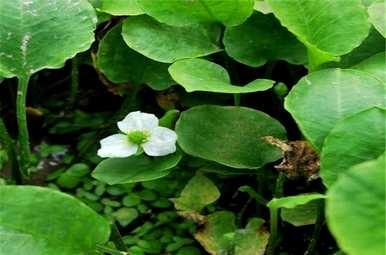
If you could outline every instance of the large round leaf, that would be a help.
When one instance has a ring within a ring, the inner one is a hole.
[[[97,67],[111,82],[118,83],[132,82],[138,84],[145,83],[155,89],[164,89],[176,83],[170,77],[167,69],[169,65],[164,63],[157,62],[150,59],[129,48],[125,43],[121,35],[121,26],[116,26],[108,32],[100,42],[97,54]]]
[[[178,143],[185,152],[191,155],[220,163],[235,168],[259,168],[265,164],[276,160],[282,157],[282,153],[278,149],[271,145],[264,142],[262,137],[267,136],[273,136],[281,139],[285,139],[285,131],[283,127],[279,122],[262,112],[243,107],[226,107],[205,105],[192,108],[182,113],[176,125],[176,131],[178,135]]]
[[[313,68],[327,61],[337,60],[337,57],[348,53],[358,46],[365,39],[368,34],[370,26],[365,8],[360,0],[348,0],[344,1],[328,0],[267,0],[274,14],[280,21],[285,26],[303,42],[309,50],[310,62],[311,67]]]
[[[326,210],[327,221],[329,228],[336,239],[341,249],[346,253],[352,255],[377,255],[386,254],[386,227],[385,216],[386,212],[385,197],[385,176],[386,156],[384,153],[381,157],[373,161],[369,161],[353,167],[341,175],[337,181],[328,192]]]
[[[95,38],[93,32],[97,20],[94,9],[88,1],[84,0],[13,0],[11,1],[0,1],[0,76],[7,77],[17,76],[20,77],[28,77],[32,74],[44,68],[56,68],[62,66],[65,60],[72,57],[77,53],[88,49]]]
[[[40,255],[81,255],[95,250],[97,244],[102,244],[108,241],[110,232],[110,227],[108,221],[76,199],[68,195],[51,189],[32,186],[0,186],[0,234],[1,254],[23,255],[27,254]]]
[[[339,176],[346,171],[352,166],[359,163],[376,158],[386,149],[386,109],[372,108],[349,117],[341,121],[334,127],[326,138],[321,156],[321,168],[320,175],[325,185],[329,187],[337,180]]]
[[[316,150],[320,152],[325,138],[338,121],[350,115],[373,106],[380,106],[385,105],[385,85],[379,80],[361,71],[353,70],[331,69],[327,69],[312,73],[302,78],[292,90],[286,98],[285,103],[285,107],[291,114],[297,123],[303,134],[310,142]]]
[[[383,1],[380,0],[373,2],[368,8],[369,17],[371,22],[374,26],[383,36],[384,37],[386,37],[386,15],[385,17],[386,9],[386,3]]]
[[[164,23],[175,26],[182,26],[191,25],[199,23],[220,22],[227,26],[234,26],[242,23],[252,14],[253,10],[254,0],[228,0],[224,1],[220,0],[195,0],[191,1],[177,0],[157,1],[156,3],[152,0],[137,0],[144,11],[149,15],[161,22]]]
[[[239,26],[226,28],[223,40],[226,52],[233,58],[241,63],[254,67],[262,66],[269,60],[273,60],[282,59],[294,64],[304,64],[307,60],[307,56],[306,49],[303,44],[298,41],[295,36],[290,33],[287,29],[281,26],[279,22],[272,14],[266,15],[257,12],[244,23]]]
[[[218,38],[220,31],[218,26],[208,26],[174,27],[160,23],[150,17],[144,15],[127,18],[123,24],[122,34],[125,42],[131,48],[147,57],[160,62],[171,63],[179,59],[187,58],[191,58],[203,56],[220,51],[220,49],[216,44],[216,39]]]
[[[174,80],[185,88],[187,92],[200,91],[223,93],[246,93],[267,90],[273,86],[274,81],[265,79],[257,79],[244,86],[238,86],[232,85],[227,71],[221,66],[204,59],[184,59],[186,60],[181,60],[174,63],[169,67],[169,72]]]
[[[176,153],[167,156],[150,158],[144,155],[134,156],[123,158],[110,158],[103,161],[96,167],[92,174],[92,176],[98,180],[111,184],[132,183],[157,179],[165,176],[169,174],[172,168],[176,166],[182,157],[180,153]]]

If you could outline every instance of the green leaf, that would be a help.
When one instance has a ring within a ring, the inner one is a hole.
[[[173,202],[177,210],[186,211],[190,211],[199,212],[206,206],[216,201],[220,196],[220,192],[212,181],[201,173],[199,172],[193,177],[192,177],[182,191],[179,198],[173,199]]]
[[[182,158],[181,154],[178,152],[167,156],[150,158],[144,155],[134,156],[123,158],[111,158],[104,160],[98,164],[94,171],[92,172],[92,176],[98,180],[105,182],[111,185],[125,183],[132,183],[153,180],[163,177],[169,174],[171,170],[175,167]]]
[[[386,132],[385,128],[386,124],[386,109],[372,108],[350,116],[341,121],[334,127],[326,138],[321,156],[321,166],[320,175],[325,185],[329,187],[337,180],[340,175],[346,171],[352,166],[359,163],[379,157],[386,148]]]
[[[160,62],[171,63],[179,59],[188,58],[193,58],[208,55],[217,52],[221,50],[216,42],[220,32],[219,27],[215,26],[208,26],[174,27],[160,23],[150,17],[142,15],[143,16],[128,17],[123,24],[122,33],[124,40],[129,47],[147,57]]]
[[[267,2],[271,7],[274,14],[280,21],[290,31],[302,42],[307,46],[309,53],[309,66],[313,70],[322,63],[332,61],[337,61],[339,56],[346,54],[358,47],[368,34],[370,26],[367,15],[366,10],[362,4],[361,0],[351,0],[347,1],[325,0],[268,0]]]
[[[129,48],[125,43],[121,35],[121,26],[119,25],[109,31],[100,42],[97,54],[97,67],[109,80],[115,83],[121,83],[132,82],[135,84],[147,84],[154,89],[159,90],[165,89],[175,83],[171,78],[167,70],[169,65],[167,64],[154,61],[144,56]]]
[[[262,227],[264,220],[257,218],[253,218],[249,220],[249,221],[245,229],[238,230],[235,232],[235,236],[233,241],[235,245],[235,255],[264,255],[266,247],[267,246],[270,234]]]
[[[357,69],[369,73],[373,75],[377,78],[381,80],[386,83],[386,63],[385,59],[386,55],[386,52],[381,52],[377,54],[376,54],[354,66],[353,69]]]
[[[280,212],[280,213],[282,220],[288,222],[293,225],[298,227],[299,226],[311,225],[316,223],[316,221],[319,209],[321,205],[319,200],[313,200],[305,204],[299,205],[293,208],[282,208]]]
[[[268,15],[264,15],[257,12],[244,23],[236,27],[230,27],[226,28],[223,40],[227,54],[239,62],[254,67],[258,67],[263,65],[270,60],[285,60],[293,64],[303,64],[307,62],[307,54],[306,49],[303,44],[298,41],[295,36],[290,33],[287,29],[281,26],[279,22],[272,14]]]
[[[119,16],[124,16],[139,15],[144,13],[143,11],[137,2],[137,0],[98,0],[99,4],[97,6],[97,10],[103,12],[108,13],[112,15]]]
[[[214,161],[224,165],[236,168],[259,168],[267,163],[272,162],[282,157],[282,152],[275,147],[264,142],[262,137],[267,136],[273,136],[281,139],[285,139],[285,130],[279,122],[264,113],[249,108],[241,107],[224,107],[218,106],[205,105],[192,108],[182,113],[176,125],[176,131],[178,135],[178,143],[185,152],[190,155]]]
[[[208,253],[215,255],[227,254],[227,252],[231,247],[229,240],[226,236],[226,234],[233,233],[236,229],[235,221],[235,217],[233,213],[228,211],[219,211],[212,214],[208,215],[207,219],[207,223],[205,224],[203,229],[198,232],[194,235],[195,239],[203,246]]]
[[[97,244],[102,244],[108,241],[110,232],[110,227],[108,222],[102,217],[73,197],[63,193],[46,188],[31,186],[0,186],[0,241],[2,254],[23,255],[27,254],[46,255],[81,255],[94,250]]]
[[[370,21],[377,30],[381,34],[385,37],[386,37],[386,15],[385,17],[386,11],[386,5],[384,1],[382,1],[378,0],[378,1],[373,2],[368,8],[369,17]]]
[[[316,150],[320,152],[325,138],[338,121],[350,115],[373,106],[380,106],[385,105],[385,100],[384,96],[385,86],[381,81],[361,71],[353,70],[331,69],[327,69],[312,73],[302,78],[290,92],[285,101],[285,107],[287,111],[291,113],[303,134]]]
[[[229,0],[225,1],[209,0],[198,0],[190,1],[178,0],[158,1],[155,5],[154,0],[137,0],[145,12],[159,21],[174,26],[186,26],[200,23],[219,22],[226,26],[234,26],[242,23],[252,14],[253,10],[254,0]]]
[[[311,201],[325,198],[325,196],[326,195],[314,193],[316,194],[304,194],[300,195],[290,196],[279,198],[273,198],[267,205],[268,207],[273,209],[284,208],[294,208],[300,205],[303,205],[308,203]]]
[[[44,68],[57,68],[62,66],[66,59],[73,57],[76,53],[87,50],[94,40],[94,31],[97,20],[94,9],[87,1],[81,0],[60,0],[54,1],[48,0],[32,1],[20,0],[12,1],[0,1],[0,8],[1,12],[0,17],[0,75],[8,78],[13,76],[24,77],[28,77],[32,74]]]
[[[356,48],[348,54],[341,57],[341,62],[338,63],[338,67],[346,68],[354,65],[380,52],[385,52],[386,48],[386,43],[385,39],[372,27],[370,30],[369,36],[364,40],[360,46]]]
[[[385,216],[386,212],[385,197],[385,176],[386,154],[384,154],[376,160],[366,162],[352,167],[341,175],[336,183],[329,190],[327,196],[326,212],[327,222],[330,230],[336,239],[339,246],[346,253],[352,255],[375,255],[386,254],[386,239]]]
[[[246,93],[266,90],[272,87],[274,82],[273,80],[259,79],[255,80],[244,86],[236,86],[231,84],[229,76],[226,70],[221,66],[204,59],[184,59],[186,60],[181,60],[174,63],[169,67],[169,73],[176,82],[184,87],[187,92],[200,91],[223,93]]]

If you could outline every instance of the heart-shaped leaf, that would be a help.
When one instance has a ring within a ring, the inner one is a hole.
[[[294,64],[304,64],[307,60],[307,54],[306,49],[303,44],[298,41],[295,36],[290,33],[287,29],[281,26],[279,22],[272,14],[266,15],[257,12],[244,23],[236,27],[230,27],[226,28],[223,40],[227,54],[241,63],[254,67],[258,67],[263,65],[269,60],[285,60]]]
[[[326,213],[327,221],[329,228],[336,239],[339,246],[346,253],[352,255],[375,255],[386,254],[386,227],[385,216],[386,212],[385,197],[385,176],[386,154],[384,154],[376,160],[366,162],[352,167],[341,175],[336,183],[329,190],[327,194]],[[383,137],[378,139],[385,139]]]
[[[385,56],[386,52],[381,52],[361,62],[357,65],[352,68],[354,68],[371,74],[386,83],[386,65]]]
[[[312,70],[324,62],[339,60],[337,57],[348,53],[358,46],[367,37],[370,26],[365,8],[360,0],[341,1],[331,0],[267,0],[274,14],[286,28],[294,34],[307,46],[309,55],[309,65]]]
[[[236,229],[235,220],[235,216],[232,212],[226,211],[218,211],[207,216],[207,221],[203,228],[198,232],[194,236],[197,241],[202,245],[209,254],[217,255],[224,254],[228,254],[228,251],[233,248],[230,242],[229,243],[229,238],[226,237],[226,234],[232,234]]]
[[[211,54],[221,50],[216,43],[216,41],[220,33],[219,27],[215,26],[203,26],[199,25],[190,27],[175,27],[160,23],[150,17],[144,15],[127,18],[123,24],[122,33],[124,40],[129,47],[147,57],[160,62],[171,63],[179,59],[199,57]]]
[[[105,219],[76,199],[66,194],[46,188],[31,186],[0,186],[0,241],[2,254],[23,255],[27,254],[40,255],[80,255],[95,251],[96,245],[104,243],[108,241],[110,233],[110,228],[109,223]]]
[[[139,15],[144,13],[143,11],[137,2],[137,0],[97,0],[97,5],[96,3],[97,10],[103,12],[108,13],[112,15],[119,16],[124,16]]]
[[[167,70],[168,64],[157,62],[150,59],[129,48],[125,43],[121,35],[121,26],[116,26],[107,33],[100,42],[97,54],[97,66],[100,71],[105,74],[109,80],[115,83],[133,82],[135,84],[139,84],[146,83],[154,89],[161,90],[166,88],[176,83],[171,78]]]
[[[179,153],[175,153],[167,156],[150,158],[144,155],[134,156],[123,158],[111,158],[101,161],[91,175],[98,180],[105,182],[109,184],[132,183],[153,180],[163,177],[169,174],[172,168],[176,166],[183,156]]]
[[[182,191],[180,197],[172,200],[177,210],[186,211],[190,211],[199,212],[206,206],[216,201],[220,196],[220,192],[212,181],[201,173],[199,172],[193,177],[192,177]]]
[[[236,231],[234,237],[233,242],[235,246],[235,255],[264,255],[269,238],[270,235],[268,231],[266,231],[262,225],[264,222],[264,220],[257,218],[253,218],[249,220],[249,221],[245,229],[240,229]]]
[[[386,132],[385,128],[386,124],[386,109],[372,108],[351,116],[339,122],[331,131],[327,137],[324,144],[321,156],[321,166],[320,175],[325,185],[329,187],[337,180],[339,176],[346,171],[352,166],[359,163],[379,157],[384,151],[386,147]]]
[[[263,141],[262,137],[267,136],[273,136],[281,139],[285,139],[285,129],[279,122],[262,112],[243,107],[225,107],[209,105],[205,105],[192,108],[182,113],[176,125],[176,131],[178,135],[178,142],[182,149],[187,153],[194,156],[217,162],[221,164],[236,168],[259,168],[267,163],[272,162],[282,157],[282,152],[275,147]]]
[[[204,59],[184,59],[186,60],[181,60],[174,63],[169,67],[169,72],[174,80],[185,88],[187,92],[200,91],[223,93],[246,93],[267,90],[273,86],[274,81],[265,79],[257,79],[244,86],[235,86],[230,83],[230,78],[227,71],[221,66]]]
[[[0,76],[6,77],[10,77],[14,76],[27,78],[32,74],[44,68],[57,68],[63,65],[65,60],[72,57],[77,53],[88,49],[94,40],[94,31],[97,20],[94,10],[90,3],[84,0],[58,0],[54,1],[48,0],[16,0],[12,1],[0,1]]]
[[[253,12],[254,0],[228,0],[224,1],[212,0],[186,1],[177,0],[159,1],[155,4],[153,0],[137,0],[144,11],[149,15],[161,22],[164,23],[175,26],[186,26],[200,23],[219,22],[227,26],[231,26],[238,25],[244,22]]]
[[[353,70],[331,69],[327,69],[312,73],[302,78],[290,92],[285,101],[285,107],[292,115],[297,123],[303,134],[316,150],[320,152],[325,138],[338,121],[355,113],[373,106],[380,106],[385,105],[385,100],[384,96],[385,86],[381,81],[361,71]]]
[[[383,35],[386,39],[386,15],[385,17],[386,9],[386,5],[384,1],[379,0],[374,2],[368,7],[369,18],[374,27]]]

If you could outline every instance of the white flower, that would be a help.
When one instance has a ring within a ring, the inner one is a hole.
[[[122,121],[117,123],[118,128],[124,134],[115,134],[105,138],[100,141],[101,147],[97,153],[100,157],[109,157],[118,158],[127,157],[136,154],[139,148],[142,148],[147,155],[152,156],[162,156],[176,152],[176,143],[177,137],[176,133],[172,130],[164,127],[160,127],[158,118],[154,115],[137,111],[129,113]]]

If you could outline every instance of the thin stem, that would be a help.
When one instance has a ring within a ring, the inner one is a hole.
[[[324,204],[322,200],[319,205],[317,214],[317,218],[314,229],[312,237],[306,252],[305,251],[305,255],[311,255],[315,254],[315,252],[316,246],[320,236],[321,231],[325,222],[324,211]]]
[[[30,155],[31,155],[29,139],[27,119],[26,112],[26,102],[28,86],[29,76],[20,76],[18,82],[17,98],[16,101],[17,105],[16,106],[18,127],[19,135],[18,139],[20,148],[20,167],[23,175],[28,175],[28,170],[30,163]]]
[[[279,215],[280,209],[276,208],[270,208],[270,237],[267,250],[267,255],[274,255],[275,253],[276,248],[280,242],[281,236],[280,238],[278,230],[279,226]],[[278,198],[283,196],[285,176],[283,173],[279,173],[278,177],[277,177],[275,189],[274,193],[274,197]]]
[[[20,172],[18,168],[18,164],[14,146],[14,142],[10,135],[9,134],[5,125],[2,119],[0,117],[0,141],[2,141],[4,147],[7,152],[8,157],[11,163],[12,170],[12,174],[13,178],[17,185],[22,183],[22,177]]]
[[[78,92],[79,86],[79,61],[77,57],[75,57],[72,59],[71,66],[71,86],[69,102],[68,108],[71,109],[74,107]]]
[[[109,247],[108,247],[101,245],[97,245],[97,251],[104,253],[106,253],[112,255],[129,255],[129,253],[121,251],[116,250]]]
[[[114,243],[116,247],[120,250],[127,251],[127,248],[123,240],[118,228],[114,222],[111,227],[112,232],[111,235],[111,239]]]
[[[241,104],[241,94],[235,94],[233,95],[234,97],[234,105],[236,106],[240,106]]]

